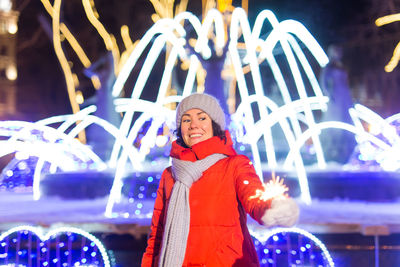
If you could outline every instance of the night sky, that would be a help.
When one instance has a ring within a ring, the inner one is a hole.
[[[45,28],[51,26],[50,16],[46,13],[40,1],[18,0],[16,6],[20,13],[19,24],[17,56],[19,74],[18,79],[18,100],[17,107],[20,113],[16,118],[34,121],[52,115],[57,115],[71,113],[65,82],[60,66],[56,58],[49,33]],[[335,1],[329,0],[249,0],[249,19],[252,24],[257,14],[264,9],[273,10],[280,21],[287,19],[294,19],[304,24],[325,49],[332,43],[345,44],[349,41],[348,30],[355,29],[361,25],[369,24],[373,26],[374,21],[371,0]],[[121,36],[119,30],[122,25],[127,24],[130,29],[130,35],[133,40],[141,38],[147,29],[153,24],[149,16],[154,12],[150,2],[145,0],[135,1],[123,1],[95,0],[100,19],[110,33],[115,35],[118,42],[122,48]],[[105,54],[106,50],[103,43],[86,19],[81,1],[63,1],[63,19],[76,37],[90,58],[93,62]],[[189,1],[188,10],[196,14],[200,12],[199,1]],[[78,75],[84,75],[82,66],[75,65]],[[396,40],[391,40],[388,46],[394,48],[397,42]],[[76,64],[81,64],[72,58],[73,53],[70,53],[72,61]],[[391,51],[389,49],[386,61],[390,58]]]

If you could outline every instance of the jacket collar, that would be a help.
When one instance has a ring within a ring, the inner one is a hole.
[[[237,154],[233,147],[233,143],[229,132],[225,130],[226,138],[226,143],[218,137],[216,136],[210,138],[194,145],[190,148],[186,148],[179,145],[175,140],[172,145],[170,156],[178,159],[183,160],[194,161],[203,159],[210,155],[217,153],[223,154],[228,156],[232,156]]]

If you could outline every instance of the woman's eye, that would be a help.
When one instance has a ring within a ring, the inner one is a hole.
[[[201,117],[199,120],[204,121],[202,120],[206,120],[206,117]]]
[[[188,119],[184,119],[182,122],[186,123],[191,121]]]

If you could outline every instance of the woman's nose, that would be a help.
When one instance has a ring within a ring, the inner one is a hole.
[[[190,125],[190,127],[191,129],[199,127],[198,126],[198,125],[197,121],[193,120],[191,120]]]

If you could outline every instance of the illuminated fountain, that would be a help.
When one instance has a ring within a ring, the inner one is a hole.
[[[79,172],[91,170],[112,172],[113,184],[105,207],[105,216],[109,218],[122,217],[127,218],[150,218],[152,209],[152,203],[161,170],[168,165],[165,154],[173,137],[175,114],[174,107],[186,96],[201,89],[196,83],[196,76],[201,65],[219,51],[226,56],[225,63],[231,70],[230,74],[239,93],[236,109],[231,115],[230,129],[235,138],[240,151],[249,154],[260,177],[275,171],[295,173],[300,189],[300,200],[309,205],[312,201],[304,158],[304,149],[311,139],[313,153],[309,153],[318,169],[323,169],[327,167],[320,138],[321,131],[334,128],[353,133],[358,144],[359,160],[373,162],[377,170],[396,171],[400,170],[400,137],[396,128],[400,114],[384,119],[363,105],[356,105],[348,111],[354,124],[337,121],[317,121],[314,110],[325,112],[329,98],[323,95],[312,66],[324,67],[328,62],[328,58],[317,42],[302,24],[293,20],[278,21],[274,14],[268,10],[261,11],[251,29],[244,9],[237,8],[232,11],[229,25],[224,25],[224,16],[212,8],[202,22],[194,15],[188,12],[180,13],[172,19],[159,19],[136,45],[119,69],[112,91],[117,112],[123,114],[121,125],[117,127],[109,122],[94,115],[96,107],[92,106],[69,115],[49,118],[35,123],[10,121],[0,123],[0,135],[1,157],[15,153],[15,157],[3,171],[0,180],[2,189],[6,190],[23,161],[31,158],[33,199],[41,199],[41,178],[46,173]],[[116,139],[109,160],[103,160],[86,145],[74,139],[85,129],[93,123]],[[142,96],[158,58],[163,57],[165,47],[169,47],[161,79],[154,100],[149,100]],[[185,65],[183,84],[176,94],[168,94],[173,74],[181,65]],[[128,98],[119,98],[124,88],[132,85],[126,83],[141,58],[145,59]],[[279,92],[279,103],[266,96],[265,77],[272,77]],[[274,135],[276,127],[283,134],[286,153],[283,157],[277,155],[277,143]],[[123,195],[124,177],[130,175],[138,192]],[[115,212],[115,206],[121,202],[126,202],[134,212]],[[208,36],[212,31],[214,45],[211,50]],[[191,39],[196,40],[191,50],[187,48]],[[282,50],[282,56],[278,59],[275,49]],[[226,38],[225,26],[229,26],[229,38]],[[149,176],[137,179],[142,174]]]
[[[262,177],[265,170],[295,170],[299,181],[302,202],[311,203],[306,171],[301,151],[308,139],[312,140],[316,163],[320,169],[327,168],[319,135],[324,129],[337,128],[354,133],[359,145],[360,157],[378,162],[383,170],[396,171],[399,167],[399,136],[392,124],[397,120],[397,115],[385,120],[364,106],[358,105],[348,111],[355,124],[332,121],[317,122],[312,111],[319,110],[324,111],[329,98],[323,95],[310,63],[313,60],[323,67],[328,63],[328,58],[317,42],[301,23],[293,20],[278,21],[270,10],[260,12],[251,30],[244,9],[237,8],[232,12],[228,41],[225,37],[223,14],[216,10],[210,10],[203,22],[189,12],[180,13],[173,19],[161,19],[144,35],[122,67],[113,88],[113,97],[119,97],[131,72],[141,57],[146,57],[132,91],[131,98],[115,98],[116,112],[125,114],[119,128],[104,120],[91,114],[97,109],[92,106],[71,115],[53,117],[36,123],[16,122],[2,122],[2,136],[8,139],[2,141],[2,156],[12,153],[34,156],[38,159],[34,170],[33,189],[34,200],[40,198],[40,176],[45,165],[50,164],[47,168],[50,173],[83,170],[87,167],[98,170],[110,169],[116,171],[105,214],[111,217],[113,205],[121,199],[122,179],[126,173],[144,171],[146,157],[157,143],[164,145],[171,139],[174,122],[174,110],[170,108],[195,90],[196,73],[200,65],[199,55],[205,61],[216,51],[229,47],[225,61],[232,66],[241,100],[231,118],[231,127],[237,142],[250,148],[257,173]],[[116,139],[109,161],[103,161],[87,147],[74,139],[83,130],[91,124],[98,125]],[[156,99],[152,102],[141,97],[156,60],[161,56],[165,45],[171,46],[161,80]],[[189,64],[181,94],[166,96],[168,87],[178,62]],[[282,102],[280,106],[266,95],[263,83],[264,71],[269,71],[278,86]],[[271,129],[277,125],[284,134],[288,153],[284,161],[278,161],[274,147],[275,143]],[[196,55],[187,50],[187,29],[195,34],[196,42],[194,48]],[[278,62],[273,51],[277,47],[282,49],[285,59]],[[215,36],[215,51],[210,49],[208,36],[211,30]],[[292,84],[282,71],[284,67],[289,67]],[[2,178],[12,176],[10,168],[6,168]],[[306,47],[312,59],[308,59],[300,44]],[[46,126],[56,123],[60,124],[56,129]],[[49,156],[48,150],[57,152],[57,156]],[[271,31],[265,39],[261,38],[266,30]],[[365,131],[365,124],[369,125],[372,132]],[[190,26],[182,27],[183,21]],[[34,132],[40,137],[32,138]],[[140,146],[131,145],[140,141]]]

